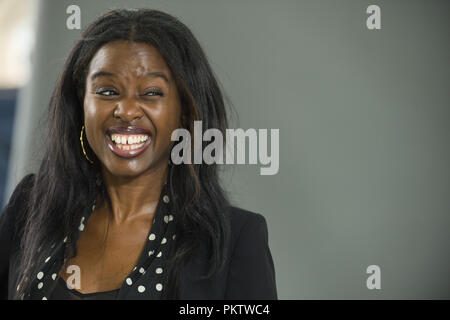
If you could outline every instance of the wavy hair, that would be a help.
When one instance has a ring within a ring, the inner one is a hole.
[[[223,96],[215,76],[199,43],[189,29],[175,17],[157,10],[143,9],[122,9],[111,11],[94,21],[84,32],[69,53],[49,103],[47,141],[44,155],[26,206],[20,245],[21,251],[19,285],[15,298],[20,299],[27,298],[30,290],[32,275],[37,272],[35,261],[41,261],[48,255],[52,245],[68,237],[64,251],[65,262],[76,255],[76,226],[86,209],[100,193],[102,201],[109,200],[105,186],[98,186],[95,181],[100,172],[99,160],[88,146],[86,148],[93,165],[84,158],[80,144],[79,136],[84,117],[83,105],[86,78],[89,64],[97,50],[106,43],[117,40],[146,43],[158,49],[171,71],[178,89],[182,111],[183,127],[193,133],[193,122],[201,119],[204,130],[215,127],[224,133],[228,123]],[[209,267],[204,277],[210,277],[220,270],[225,259],[229,234],[229,223],[226,211],[229,204],[225,191],[221,188],[217,165],[192,164],[172,166],[169,171],[170,187],[170,196],[177,215],[176,224],[177,241],[169,261],[168,289],[163,299],[179,299],[180,272],[182,268],[201,241],[207,240],[209,251]]]

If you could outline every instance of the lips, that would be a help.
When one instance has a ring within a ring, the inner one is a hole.
[[[109,128],[106,132],[106,136],[109,149],[116,155],[123,158],[133,158],[138,156],[146,150],[149,146],[152,140],[152,135],[150,131],[146,129],[134,126],[114,126]]]

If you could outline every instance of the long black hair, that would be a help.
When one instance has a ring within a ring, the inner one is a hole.
[[[19,285],[15,298],[26,298],[30,290],[31,280],[39,267],[33,261],[42,261],[48,254],[52,246],[67,237],[64,253],[65,262],[76,255],[76,227],[83,212],[96,199],[99,191],[105,201],[108,197],[105,186],[99,187],[96,182],[101,171],[100,162],[85,142],[85,148],[94,164],[89,163],[83,155],[79,139],[80,131],[84,121],[83,106],[87,69],[93,56],[101,46],[111,41],[120,40],[146,43],[158,49],[171,71],[178,89],[182,111],[182,126],[193,134],[194,120],[201,120],[203,129],[216,128],[224,133],[227,126],[227,115],[222,93],[208,61],[199,43],[188,28],[176,18],[160,11],[147,9],[121,9],[111,11],[94,21],[83,33],[70,52],[52,95],[49,105],[47,143],[44,155],[26,206],[26,214],[21,239],[21,249]],[[207,240],[209,248],[209,268],[204,277],[210,277],[220,270],[225,259],[229,234],[229,223],[226,211],[230,203],[220,184],[217,165],[184,164],[171,167],[168,179],[177,183],[170,183],[170,195],[177,216],[176,223],[177,242],[170,258],[168,288],[164,297],[170,299],[179,298],[180,271],[200,242]]]

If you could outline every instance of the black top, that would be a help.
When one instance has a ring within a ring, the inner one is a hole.
[[[268,243],[267,223],[262,215],[234,207],[225,208],[230,221],[231,233],[228,244],[229,248],[224,267],[217,275],[208,279],[200,279],[208,267],[208,249],[206,244],[200,246],[185,266],[181,275],[180,299],[277,299],[274,265]],[[176,240],[175,225],[176,213],[171,211],[170,200],[167,195],[165,185],[156,211],[154,224],[150,231],[146,245],[136,266],[118,290],[89,294],[83,294],[73,289],[68,289],[64,281],[58,277],[59,263],[65,243],[54,244],[50,255],[39,265],[40,271],[35,275],[30,298],[37,299],[160,299],[165,283],[165,255]],[[17,287],[18,273],[18,256],[19,240],[16,232],[20,226],[17,218],[22,212],[22,207],[35,176],[30,174],[23,179],[16,188],[8,204],[0,215],[0,299],[12,298]],[[93,209],[89,208],[77,227],[80,234]]]
[[[108,291],[84,294],[74,289],[69,287],[63,279],[59,277],[55,288],[52,292],[50,298],[52,300],[113,300],[117,298],[120,289]]]

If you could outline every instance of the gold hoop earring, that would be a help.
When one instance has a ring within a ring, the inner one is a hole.
[[[84,148],[83,138],[84,124],[81,129],[80,139],[82,151],[86,159],[92,164],[93,164],[93,161],[88,157],[86,152]]]

